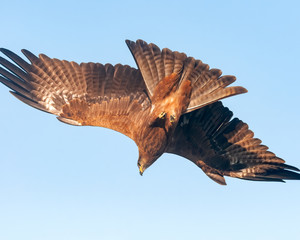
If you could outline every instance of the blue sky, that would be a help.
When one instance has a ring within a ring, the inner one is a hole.
[[[0,86],[0,214],[0,239],[13,240],[53,240],[120,239],[124,240],[147,239],[221,239],[296,239],[299,234],[300,212],[300,182],[276,183],[257,183],[227,178],[228,187],[220,186],[207,178],[201,170],[188,161],[178,156],[165,154],[141,177],[136,166],[138,151],[133,141],[117,132],[102,128],[70,126],[59,122],[54,116],[32,109],[11,96],[5,86]],[[1,31],[0,46],[20,53],[20,49],[25,48],[36,54],[44,53],[51,57],[82,62],[120,63],[136,66],[124,41],[140,39],[182,52],[201,60],[213,67],[222,69],[224,74],[231,74],[237,77],[236,85],[242,85],[248,89],[249,93],[224,100],[224,104],[234,111],[235,116],[246,122],[255,133],[271,150],[291,164],[300,167],[299,148],[299,125],[300,79],[298,74],[300,49],[300,5],[297,1],[104,1],[3,1],[0,6]]]

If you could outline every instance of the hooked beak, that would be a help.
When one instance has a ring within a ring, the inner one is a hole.
[[[139,168],[139,172],[142,177],[144,170],[144,169],[141,165]]]

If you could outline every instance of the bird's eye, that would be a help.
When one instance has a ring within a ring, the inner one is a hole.
[[[137,165],[140,167],[141,165],[138,161]]]

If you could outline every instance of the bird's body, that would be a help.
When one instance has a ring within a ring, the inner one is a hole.
[[[141,174],[159,158],[163,153],[172,153],[180,155],[190,160],[203,170],[210,178],[221,184],[225,184],[224,175],[248,180],[263,181],[282,181],[286,179],[300,179],[297,168],[285,164],[284,160],[280,159],[257,139],[247,125],[237,118],[232,119],[232,112],[221,104],[221,99],[248,91],[241,87],[227,87],[236,80],[234,76],[221,76],[221,71],[217,69],[209,69],[208,65],[191,57],[187,57],[184,53],[174,52],[166,48],[160,50],[155,44],[148,44],[141,40],[133,42],[127,40],[126,42],[137,63],[139,69],[135,69],[125,65],[118,64],[114,66],[110,64],[90,63],[77,63],[52,59],[42,54],[37,57],[28,51],[22,50],[26,57],[30,60],[31,65],[15,54],[5,49],[0,50],[16,64],[0,57],[0,81],[13,90],[12,94],[25,103],[40,110],[57,115],[59,120],[72,125],[83,126],[99,126],[109,128],[121,132],[135,141],[139,150],[138,168]]]
[[[163,154],[166,150],[170,138],[173,134],[179,119],[183,112],[185,112],[189,103],[191,91],[191,82],[187,79],[179,85],[179,74],[173,72],[171,75],[166,77],[159,82],[154,91],[151,101],[152,102],[150,111],[148,117],[145,118],[140,131],[137,135],[136,142],[139,148],[139,159],[138,163],[141,173]],[[161,141],[157,141],[158,138]]]

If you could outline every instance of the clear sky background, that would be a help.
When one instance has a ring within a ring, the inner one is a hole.
[[[228,187],[221,186],[210,180],[197,166],[178,156],[165,154],[140,177],[137,166],[138,151],[134,142],[121,134],[104,128],[70,126],[57,121],[55,117],[27,106],[10,95],[6,87],[0,85],[0,239],[11,240],[117,240],[204,239],[208,240],[223,239],[233,240],[266,239],[278,240],[287,239],[299,239],[300,213],[300,182],[276,183],[259,183],[227,178]],[[224,74],[231,74],[237,77],[236,85],[242,85],[248,89],[249,93],[222,101],[239,118],[246,122],[255,133],[271,150],[291,164],[300,167],[299,114],[300,60],[300,1],[95,1],[0,1],[0,46],[19,53],[23,47],[36,54],[44,53],[51,57],[82,62],[120,63],[136,66],[124,39],[139,39],[182,52],[201,60],[213,67],[222,69]]]

